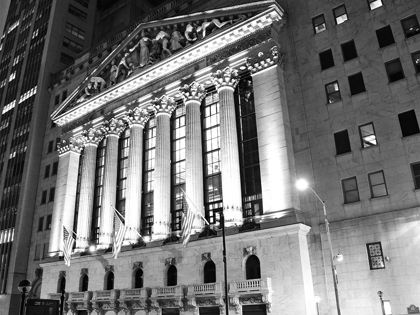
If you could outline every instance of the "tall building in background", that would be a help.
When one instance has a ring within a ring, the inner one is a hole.
[[[4,34],[3,33],[3,29],[7,18],[7,14],[10,2],[10,0],[4,0],[0,2],[0,35]]]

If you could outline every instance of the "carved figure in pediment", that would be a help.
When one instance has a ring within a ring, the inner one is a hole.
[[[156,36],[156,38],[155,39],[161,48],[161,58],[163,59],[172,55],[172,54],[168,47],[169,41],[171,38],[171,36],[167,33],[164,31],[160,31]]]
[[[139,48],[139,63],[138,67],[142,68],[142,67],[146,66],[149,62],[150,57],[149,48],[148,46],[151,44],[151,40],[147,37],[145,32],[143,29],[141,32],[141,37],[138,43],[132,48],[128,51],[132,52]]]
[[[202,33],[202,38],[205,38],[207,32],[207,28],[212,27],[210,26],[215,26],[214,30],[219,29],[228,24],[232,24],[233,22],[233,20],[229,20],[224,22],[220,22],[219,20],[215,18],[210,21],[205,21],[201,26],[198,31],[201,31]]]
[[[120,59],[120,63],[119,63],[116,75],[116,81],[119,82],[123,80],[127,77],[128,72],[130,68],[128,63],[129,53],[125,53],[121,60]],[[121,79],[119,78],[122,77]]]
[[[110,79],[110,86],[115,85],[117,80],[118,70],[118,66],[116,64],[115,60],[112,60],[111,62]]]
[[[181,41],[185,39],[184,38],[181,33],[178,29],[177,26],[174,26],[171,36],[171,51],[174,52],[183,48]]]
[[[160,61],[162,52],[161,45],[156,39],[153,39],[152,42],[152,46],[150,50],[149,63],[151,65],[152,65]]]
[[[194,22],[193,24],[189,23],[188,23],[185,30],[184,34],[187,41],[187,45],[194,43],[198,38],[197,31],[197,26]]]
[[[106,89],[106,82],[103,78],[99,77],[91,77],[90,81],[93,85],[94,91],[95,89],[95,93],[100,93],[105,87]]]

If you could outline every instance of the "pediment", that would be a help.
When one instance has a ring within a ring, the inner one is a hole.
[[[165,77],[190,65],[254,32],[259,31],[267,27],[272,23],[283,19],[284,13],[275,0],[254,2],[212,10],[140,24],[92,71],[51,116],[58,126],[63,126],[74,122],[109,103],[145,87],[155,81]]]

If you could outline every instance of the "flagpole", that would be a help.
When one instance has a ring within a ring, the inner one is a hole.
[[[226,315],[230,314],[229,313],[229,303],[228,294],[227,269],[226,250],[225,230],[225,226],[224,211],[222,210],[220,215],[222,226],[222,230],[223,248],[223,252],[224,272],[224,278],[225,286],[224,284],[225,293]]]

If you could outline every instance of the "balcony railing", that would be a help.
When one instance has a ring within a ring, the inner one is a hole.
[[[153,288],[151,297],[171,297],[182,296],[183,294],[183,287],[181,286],[167,286],[165,287],[161,287]]]
[[[119,290],[99,290],[93,292],[93,296],[92,300],[99,301],[114,301],[118,299],[119,295]]]
[[[223,290],[222,283],[208,283],[210,284],[205,284],[188,286],[187,296],[202,296],[207,295],[222,294]]]

